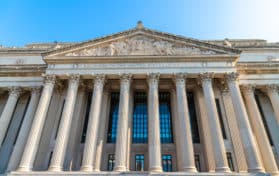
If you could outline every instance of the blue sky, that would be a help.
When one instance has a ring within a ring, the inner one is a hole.
[[[136,0],[33,0],[0,0],[0,45],[9,46],[22,46],[28,43],[41,42],[51,42],[55,41],[64,42],[77,42],[82,41],[132,28],[135,26],[138,20],[142,20],[145,26],[149,28],[193,38],[200,39],[218,39],[231,38],[244,39],[248,38],[265,39],[271,42],[279,41],[279,0]]]

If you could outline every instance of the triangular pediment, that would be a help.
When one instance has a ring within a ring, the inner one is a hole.
[[[239,51],[235,49],[212,44],[205,42],[193,39],[160,32],[144,28],[136,28],[131,30],[130,30],[104,37],[76,44],[69,47],[64,48],[52,51],[45,53],[45,56],[49,57],[53,56],[74,57],[83,57],[122,56],[183,56],[204,55],[208,56],[213,55],[230,55],[239,54]]]

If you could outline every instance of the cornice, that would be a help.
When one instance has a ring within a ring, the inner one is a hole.
[[[81,56],[77,57],[73,56],[64,56],[48,58],[44,58],[44,61],[49,64],[60,64],[79,63],[130,63],[134,63],[153,62],[151,63],[158,62],[235,62],[237,61],[239,56],[233,55],[212,55],[208,56],[202,55],[194,55],[192,56],[91,56],[93,57]]]

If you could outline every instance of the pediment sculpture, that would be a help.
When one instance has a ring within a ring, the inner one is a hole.
[[[209,55],[216,54],[216,51],[201,49],[197,47],[187,46],[184,44],[180,44],[172,43],[168,41],[160,39],[155,39],[148,37],[140,35],[141,36],[136,36],[121,41],[117,41],[109,43],[105,45],[82,49],[82,50],[71,52],[66,54],[66,56],[115,56],[138,55]]]

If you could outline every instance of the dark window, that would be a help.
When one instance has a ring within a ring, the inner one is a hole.
[[[273,139],[272,141],[271,134],[267,125],[267,123],[264,115],[263,110],[260,104],[258,95],[256,94],[255,93],[255,97],[258,108],[260,112],[263,123],[268,137],[270,145],[273,146],[274,146]]]
[[[134,102],[133,121],[133,133],[132,142],[135,143],[147,143],[148,139],[148,124],[147,119],[148,121],[147,115],[148,117],[147,110],[147,96],[145,92],[136,92],[134,95]]]
[[[190,118],[191,127],[192,137],[193,143],[200,143],[199,131],[197,119],[196,111],[195,107],[194,96],[193,92],[187,92],[187,96],[188,106]]]
[[[64,107],[65,102],[65,98],[63,101],[63,102],[60,114],[57,128],[55,135],[55,140],[57,137],[58,133],[61,120]]]
[[[170,94],[169,92],[160,92],[159,95],[159,104],[160,122],[160,135],[161,143],[173,143],[172,123],[171,117]]]
[[[16,142],[21,128],[22,126],[23,121],[25,117],[26,112],[30,102],[31,96],[29,96],[28,99],[27,103],[25,107],[23,115],[20,122],[20,125],[16,132],[17,133],[15,138],[14,141],[13,145],[15,145]]]
[[[135,167],[136,171],[143,171],[144,169],[144,155],[142,154],[136,154],[135,157]]]
[[[231,171],[235,171],[233,161],[232,156],[230,152],[227,152],[226,155],[227,155],[227,159],[229,167]]]
[[[118,115],[119,109],[119,92],[114,92],[112,93],[111,94],[110,111],[109,125],[108,129],[107,142],[110,143],[114,143],[116,142],[117,130]]]
[[[166,172],[172,172],[172,156],[170,155],[162,155],[162,161],[163,171]]]
[[[82,135],[81,139],[81,143],[84,143],[85,142],[87,129],[89,117],[91,102],[92,96],[92,92],[89,92],[88,95],[87,99],[86,112],[84,120]]]
[[[218,114],[218,116],[221,128],[223,139],[227,139],[226,132],[225,133],[224,123],[221,111],[220,103],[219,99],[216,98],[215,100]]]
[[[201,167],[199,154],[195,154],[194,157],[195,161],[195,165],[198,172],[202,171],[201,170]]]
[[[108,165],[107,169],[108,171],[112,171],[114,169],[115,159],[115,155],[113,154],[109,154],[108,157]]]

